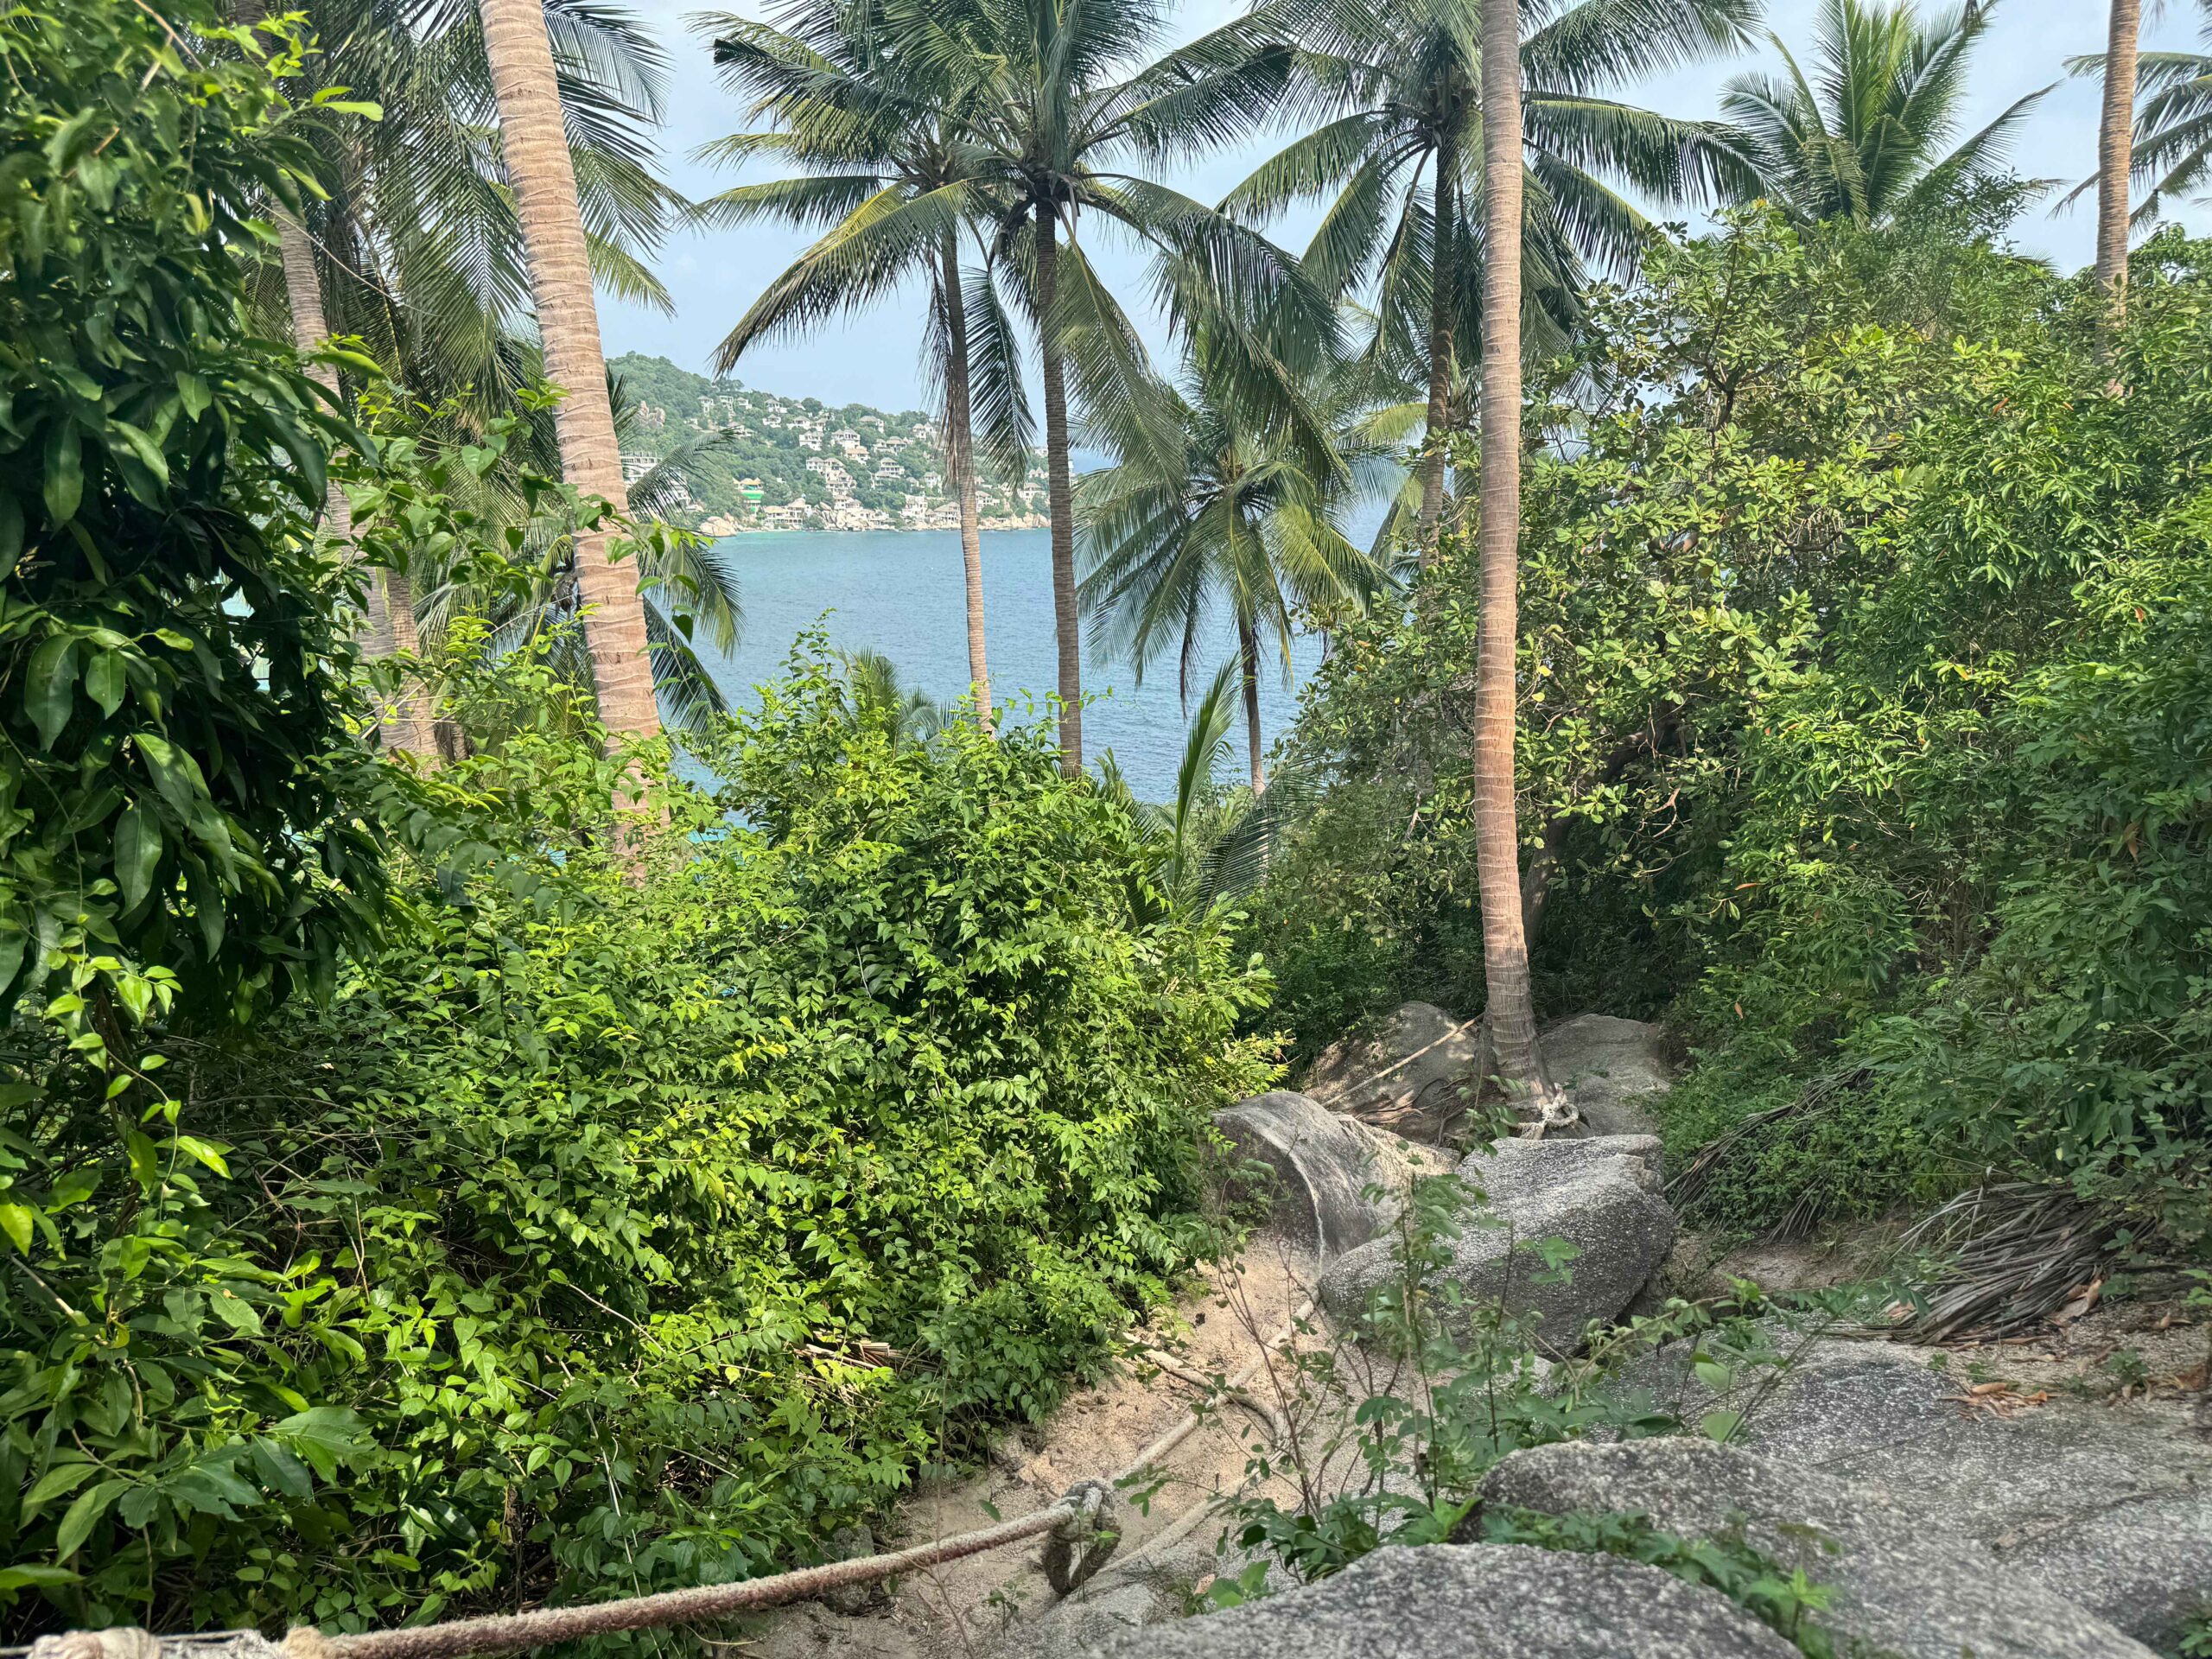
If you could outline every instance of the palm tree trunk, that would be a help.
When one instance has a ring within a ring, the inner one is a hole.
[[[1457,168],[1455,142],[1448,131],[1440,138],[1436,153],[1431,310],[1428,346],[1429,373],[1426,452],[1422,459],[1422,497],[1417,526],[1420,565],[1425,569],[1435,561],[1440,540],[1446,464],[1444,443],[1449,420],[1452,361],[1452,293],[1453,273],[1452,178]]]
[[[1482,41],[1485,230],[1481,404],[1480,620],[1476,700],[1474,804],[1489,1024],[1499,1075],[1548,1107],[1552,1096],[1537,1044],[1522,913],[1516,802],[1517,588],[1522,397],[1522,259],[1523,149],[1517,0],[1484,0]]]
[[[1039,211],[1036,261],[1041,372],[1045,404],[1052,567],[1058,661],[1061,770],[1067,778],[1081,776],[1083,761],[1079,618],[1073,546],[1071,489],[1064,365],[1058,335],[1056,314],[1057,224],[1051,212]]]
[[[2110,318],[2114,327],[2124,319],[2127,265],[2133,128],[2137,79],[2141,0],[2111,0],[2099,148],[2098,222],[2095,271],[2096,282],[2108,297]]]
[[[1262,765],[1262,743],[1259,689],[1259,657],[1255,628],[1249,617],[1238,617],[1237,630],[1248,737],[1250,786],[1255,797],[1263,792],[1266,785]]]
[[[567,392],[555,413],[564,477],[578,490],[601,497],[626,515],[627,499],[609,399],[589,264],[542,0],[479,0],[499,121],[505,174],[514,192],[525,245],[547,376]],[[575,560],[581,594],[592,611],[583,622],[602,720],[612,732],[651,737],[661,731],[645,620],[634,572],[609,560],[609,535],[602,531],[576,537]]]
[[[303,224],[289,211],[280,209],[276,215],[280,256],[296,345],[302,353],[316,352],[329,337],[312,244]],[[397,651],[416,653],[418,640],[410,587],[404,572],[371,571],[365,596],[365,614],[361,633],[363,647],[371,658],[390,657]],[[403,686],[397,708],[388,712],[384,723],[386,747],[431,761],[436,758],[432,712],[421,684],[410,677]],[[350,550],[353,541],[349,500],[334,480],[326,493],[324,523],[334,541]],[[307,372],[335,397],[340,387],[337,374],[329,365],[310,364]]]
[[[993,730],[993,710],[985,645],[985,614],[973,446],[967,332],[956,239],[948,235],[941,255],[947,330],[945,460],[958,506],[964,571],[967,637],[971,685],[978,721],[987,734]]]

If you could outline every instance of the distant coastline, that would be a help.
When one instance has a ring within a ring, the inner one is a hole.
[[[735,378],[710,379],[681,370],[664,358],[630,354],[610,361],[619,391],[617,418],[624,476],[635,508],[653,518],[715,537],[765,532],[958,531],[959,504],[950,492],[950,473],[936,421],[918,410],[890,412],[856,404],[833,408],[813,397],[791,397],[746,386]],[[1046,488],[1043,457],[1032,452],[1018,475],[989,468],[977,480],[977,507],[982,529],[997,531],[1044,528]]]
[[[804,532],[826,533],[926,533],[959,531],[957,509],[949,518],[905,518],[889,523],[847,526],[805,522],[772,524],[725,515],[703,518],[696,527],[700,533],[716,539],[742,535]],[[1046,515],[1033,512],[1017,516],[979,518],[979,531],[992,532],[1049,529],[1051,521]]]

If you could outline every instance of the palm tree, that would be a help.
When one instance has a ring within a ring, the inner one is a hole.
[[[1482,0],[1411,0],[1382,7],[1369,0],[1271,0],[1250,26],[1297,43],[1297,109],[1319,124],[1255,171],[1223,204],[1231,212],[1263,219],[1304,199],[1329,199],[1304,257],[1304,268],[1332,300],[1372,291],[1375,326],[1367,356],[1379,390],[1394,362],[1417,363],[1427,384],[1427,425],[1415,538],[1426,564],[1439,544],[1445,493],[1445,435],[1451,423],[1456,364],[1478,336],[1473,283],[1482,251],[1469,213],[1484,189],[1480,153]],[[1675,67],[1740,47],[1759,11],[1757,0],[1532,0],[1515,25],[1525,117],[1526,283],[1541,299],[1541,320],[1558,327],[1570,319],[1582,261],[1592,257],[1623,272],[1636,260],[1649,227],[1617,185],[1668,203],[1710,196],[1740,167],[1708,124],[1669,119],[1597,95],[1636,73]]]
[[[435,404],[457,399],[481,420],[503,412],[540,372],[537,350],[522,329],[531,299],[521,225],[505,175],[482,15],[474,0],[302,0],[317,47],[303,70],[315,90],[340,87],[382,108],[383,119],[332,128],[321,147],[324,199],[309,204],[305,218],[327,315],[335,333],[357,338],[414,395]],[[542,0],[594,278],[612,294],[668,309],[668,296],[647,265],[681,200],[654,174],[654,130],[662,118],[666,66],[659,48],[624,8],[603,0]]]
[[[2095,268],[2097,283],[2109,297],[2112,320],[2117,323],[2124,315],[2128,251],[2133,123],[2139,48],[2140,0],[2111,0],[2099,141],[2098,209]]]
[[[275,213],[280,254],[296,346],[311,359],[329,341],[312,245],[298,214],[282,207]],[[366,586],[362,643],[372,658],[420,654],[410,583],[404,570],[372,570]],[[410,677],[404,684],[398,702],[385,726],[385,742],[391,748],[426,759],[435,754],[434,723],[421,683]],[[353,539],[350,503],[342,488],[334,480],[326,493],[323,529],[341,549],[350,549]],[[307,372],[336,402],[342,396],[337,371],[327,361],[311,361]]]
[[[1815,31],[1815,74],[1810,78],[1777,35],[1769,37],[1786,64],[1783,79],[1756,73],[1735,78],[1724,87],[1722,104],[1746,168],[1738,199],[1766,196],[1800,220],[1850,219],[1861,224],[1881,224],[2000,168],[2014,130],[2050,87],[2024,95],[1985,127],[1946,152],[1943,147],[1958,126],[1972,52],[1989,27],[1996,0],[1975,0],[1923,20],[1911,0],[1824,0]]]
[[[1138,802],[1109,751],[1100,758],[1103,791],[1127,810],[1150,855],[1149,890],[1132,893],[1133,910],[1140,925],[1160,921],[1172,915],[1194,921],[1207,919],[1259,887],[1285,816],[1278,808],[1283,787],[1267,795],[1217,785],[1214,775],[1230,756],[1237,695],[1237,664],[1224,663],[1192,713],[1172,799],[1163,804]]]
[[[543,0],[480,0],[486,50],[499,112],[505,171],[513,190],[524,237],[547,373],[568,391],[556,415],[564,474],[571,483],[626,512],[627,501],[599,333],[590,264]],[[610,731],[651,738],[661,730],[644,609],[635,581],[610,558],[609,535],[601,530],[576,536],[574,556],[577,583],[592,612],[584,623],[601,717]]]
[[[1382,568],[1344,537],[1333,516],[1358,457],[1338,454],[1318,475],[1307,454],[1247,417],[1232,385],[1224,384],[1206,349],[1211,335],[1203,331],[1194,342],[1185,396],[1177,401],[1184,442],[1166,459],[1148,449],[1084,477],[1076,492],[1077,519],[1084,534],[1088,566],[1081,596],[1094,619],[1094,643],[1129,661],[1139,675],[1162,653],[1174,652],[1186,697],[1194,662],[1219,603],[1233,626],[1246,722],[1249,785],[1255,796],[1264,790],[1259,698],[1262,635],[1275,647],[1287,677],[1297,613],[1334,614],[1361,607],[1389,581]]]
[[[1529,1088],[1549,1121],[1553,1098],[1537,1043],[1521,900],[1516,795],[1517,545],[1520,524],[1522,369],[1522,107],[1516,47],[1517,0],[1483,0],[1484,233],[1488,252],[1483,281],[1479,626],[1475,722],[1474,811],[1484,958],[1486,1019],[1498,1072],[1510,1083]]]
[[[1167,466],[1183,445],[1172,398],[1151,371],[1141,340],[1093,267],[1078,229],[1084,219],[1115,226],[1154,252],[1173,324],[1185,330],[1217,311],[1223,295],[1270,294],[1276,302],[1264,328],[1224,321],[1219,351],[1235,360],[1252,407],[1288,410],[1287,382],[1334,346],[1336,320],[1284,255],[1202,203],[1122,169],[1126,161],[1187,156],[1203,146],[1228,141],[1273,116],[1286,81],[1290,54],[1281,47],[1255,49],[1246,24],[1232,24],[1129,73],[1165,25],[1162,0],[902,0],[901,48],[954,92],[979,192],[992,211],[994,272],[1036,327],[1045,418],[1062,767],[1071,777],[1083,770],[1081,653],[1071,472],[1070,385],[1091,431],[1125,455],[1148,450]],[[1014,404],[1010,353],[987,353],[975,364],[979,397],[995,409]]]
[[[2133,156],[2135,171],[2151,181],[2151,190],[2138,212],[2138,218],[2155,219],[2168,197],[2200,194],[2212,181],[2212,0],[2202,0],[2207,19],[2204,34],[2205,53],[2158,52],[2139,54],[2139,69],[2143,99],[2138,112]],[[2092,60],[2075,67],[2099,67],[2101,60]]]
[[[968,298],[960,257],[962,227],[982,215],[970,157],[950,100],[956,92],[896,51],[884,17],[825,0],[799,0],[770,26],[721,13],[696,19],[727,85],[749,99],[747,118],[773,126],[726,139],[710,152],[734,162],[764,155],[810,173],[729,189],[699,205],[698,216],[710,223],[742,226],[765,218],[830,228],[760,296],[719,346],[714,366],[728,373],[749,346],[886,298],[918,273],[929,290],[928,365],[943,385],[945,462],[960,514],[971,695],[984,729],[992,725],[976,495]],[[998,413],[1008,423],[992,447],[1019,463],[1027,452],[1016,400]],[[1003,318],[984,317],[991,338],[1006,335]],[[982,284],[977,296],[985,308],[996,308],[995,292]]]
[[[416,608],[430,658],[438,658],[454,622],[467,617],[487,631],[483,647],[495,656],[530,647],[550,631],[547,664],[580,689],[592,689],[594,665],[576,620],[583,602],[567,516],[548,509],[543,481],[560,474],[560,452],[552,413],[542,408],[501,418],[485,432],[467,409],[448,405],[402,410],[384,442],[405,442],[435,472],[448,499],[483,525],[520,531],[518,569],[489,589],[477,582],[470,562],[418,558]],[[702,639],[726,657],[741,639],[744,617],[734,563],[718,543],[696,535],[677,534],[642,543],[637,556],[639,584],[659,700],[672,728],[696,731],[727,709],[723,696],[694,649]],[[724,433],[690,435],[626,485],[631,517],[640,525],[667,518],[688,493],[691,468],[732,442]],[[620,442],[626,451],[635,444],[636,407],[611,375],[607,389]]]
[[[839,654],[844,671],[842,696],[844,721],[854,729],[876,732],[886,737],[895,748],[925,743],[950,724],[948,711],[918,688],[903,684],[895,664],[884,652],[865,650]]]

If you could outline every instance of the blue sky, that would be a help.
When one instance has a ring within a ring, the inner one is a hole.
[[[2004,0],[1976,61],[1967,130],[1979,127],[2024,92],[2058,81],[2021,130],[2014,160],[2024,175],[2078,180],[2094,167],[2097,83],[2064,76],[2065,59],[2104,48],[2105,0]],[[800,235],[758,226],[745,232],[682,232],[668,245],[658,265],[677,307],[674,317],[614,302],[602,302],[602,326],[608,353],[637,351],[665,355],[683,367],[703,371],[716,343],[804,244]],[[736,371],[747,383],[784,393],[899,409],[920,404],[916,296],[791,344],[749,353]],[[732,181],[690,159],[696,146],[739,128],[738,105],[714,80],[701,40],[687,25],[700,0],[630,0],[667,47],[674,63],[671,118],[664,134],[669,176],[690,195],[703,195]],[[1720,83],[1759,57],[1649,79],[1620,95],[1679,116],[1714,114]],[[2014,228],[2018,244],[2071,270],[2090,258],[2093,218],[2086,202],[2061,215],[2034,208]],[[1220,195],[1281,140],[1205,158],[1169,181],[1210,200]],[[2145,46],[2190,47],[2202,16],[2193,0],[2166,0],[2163,16],[2145,26]],[[1809,37],[1816,0],[1769,0],[1769,23],[1796,50]],[[1197,34],[1232,15],[1224,0],[1205,0],[1179,9],[1173,32],[1177,39]],[[1125,296],[1141,292],[1140,262],[1107,251],[1101,262],[1122,276]],[[2196,232],[2212,232],[2212,210],[2197,205],[2179,215]],[[766,8],[742,3],[725,9],[758,16]],[[1294,246],[1302,239],[1293,226],[1284,238]]]

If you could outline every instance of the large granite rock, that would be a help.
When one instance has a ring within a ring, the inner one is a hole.
[[[1701,1440],[1678,1438],[1612,1444],[1563,1443],[1516,1453],[1492,1471],[1482,1486],[1484,1501],[1549,1512],[1643,1512],[1658,1529],[1691,1540],[1740,1528],[1751,1546],[1834,1590],[1834,1601],[1818,1617],[1828,1631],[1904,1659],[2153,1659],[2151,1651],[2029,1574],[2007,1571],[1988,1550],[1867,1489],[1855,1488],[1806,1468]]]
[[[1664,1405],[1693,1423],[1716,1404],[1744,1411],[1734,1440],[1748,1449],[1881,1491],[1922,1517],[1923,1529],[1978,1541],[2025,1577],[2145,1643],[2171,1644],[2190,1616],[2212,1602],[2212,1445],[2157,1410],[2059,1397],[2009,1414],[1970,1404],[1936,1354],[1893,1343],[1795,1336],[1781,1331],[1775,1344],[1790,1358],[1785,1370],[1748,1380],[1742,1396],[1721,1401],[1695,1380],[1682,1353],[1672,1350],[1639,1370]]]
[[[1373,1239],[1391,1227],[1402,1210],[1402,1197],[1416,1173],[1427,1166],[1427,1154],[1395,1135],[1325,1109],[1304,1095],[1276,1090],[1249,1099],[1216,1114],[1215,1125],[1242,1157],[1264,1164],[1273,1172],[1270,1227],[1290,1242],[1329,1261]]]
[[[1617,1319],[1665,1259],[1675,1230],[1674,1215],[1660,1193],[1660,1143],[1649,1136],[1618,1136],[1584,1140],[1506,1140],[1466,1158],[1457,1173],[1486,1196],[1487,1205],[1450,1245],[1442,1278],[1459,1287],[1466,1303],[1539,1315],[1538,1341],[1548,1352],[1567,1353],[1580,1346],[1587,1323]],[[1394,1238],[1379,1237],[1338,1258],[1321,1277],[1321,1300],[1338,1317],[1356,1316],[1399,1273]],[[1546,1272],[1535,1246],[1555,1236],[1579,1251],[1563,1281]]]
[[[1480,1022],[1464,1026],[1433,1004],[1409,1001],[1372,1027],[1347,1036],[1325,1049],[1310,1064],[1301,1084],[1304,1091],[1332,1111],[1346,1114],[1424,1144],[1446,1145],[1479,1083],[1485,1056]]]
[[[1799,1659],[1796,1647],[1719,1595],[1687,1584],[1659,1569],[1605,1556],[1561,1554],[1516,1546],[1438,1546],[1379,1550],[1325,1581],[1223,1612],[1112,1637],[1093,1651],[1113,1659]]]
[[[1675,1078],[1662,1033],[1655,1024],[1588,1013],[1550,1027],[1539,1035],[1548,1074],[1575,1106],[1584,1135],[1599,1136],[1654,1134],[1658,1127],[1643,1103],[1670,1087]]]

